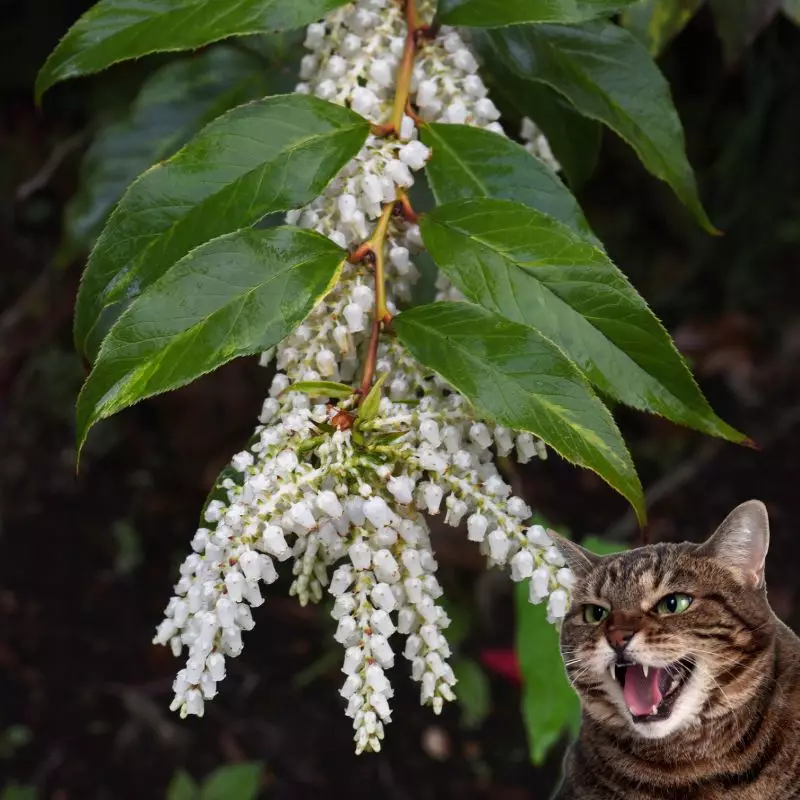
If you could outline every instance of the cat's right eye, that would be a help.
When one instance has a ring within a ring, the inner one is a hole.
[[[593,604],[586,604],[583,608],[583,613],[584,621],[590,624],[598,624],[604,620],[609,614],[609,609],[599,605]]]

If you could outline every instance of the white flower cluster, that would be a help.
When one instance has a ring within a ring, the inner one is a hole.
[[[552,620],[564,615],[572,576],[542,527],[524,525],[531,512],[522,499],[513,496],[493,462],[494,450],[505,455],[515,448],[521,461],[539,454],[542,445],[527,434],[518,434],[477,420],[459,395],[451,393],[435,379],[426,379],[396,344],[385,346],[377,369],[393,369],[388,396],[381,400],[376,416],[360,426],[361,445],[350,430],[325,432],[332,413],[324,402],[313,404],[305,394],[291,391],[286,374],[277,373],[252,446],[231,459],[240,479],[223,481],[227,501],[213,500],[204,511],[209,528],[199,528],[154,641],[171,646],[176,654],[188,647],[187,666],[177,674],[173,707],[183,714],[203,714],[203,702],[216,694],[216,683],[225,676],[225,657],[235,657],[242,651],[242,632],[254,627],[250,608],[263,604],[259,583],[272,583],[277,577],[275,561],[293,560],[294,579],[290,591],[303,603],[320,601],[326,589],[335,599],[332,614],[338,622],[335,637],[346,649],[342,692],[355,723],[357,751],[378,749],[390,711],[391,688],[386,672],[395,662],[390,639],[396,633],[406,637],[404,656],[411,661],[412,678],[421,683],[421,701],[439,711],[444,701],[453,698],[454,675],[448,663],[449,648],[442,632],[450,622],[436,601],[441,595],[431,541],[423,514],[443,513],[446,524],[457,526],[466,521],[468,539],[478,542],[492,565],[509,565],[514,580],[531,579],[531,601],[547,600]],[[424,382],[425,394],[415,406],[401,398]]]
[[[493,459],[514,453],[521,462],[546,455],[543,443],[527,433],[518,433],[479,419],[466,401],[439,378],[426,373],[394,340],[380,342],[375,375],[386,376],[377,410],[351,427],[356,410],[348,400],[339,408],[291,388],[296,382],[322,379],[353,382],[363,356],[374,304],[373,278],[367,266],[347,264],[336,287],[264,363],[275,357],[278,367],[251,446],[231,459],[234,476],[222,481],[224,499],[212,501],[203,512],[207,526],[198,530],[154,640],[188,656],[175,681],[172,709],[199,716],[225,674],[225,659],[241,654],[243,633],[254,626],[251,610],[263,602],[259,584],[277,580],[276,562],[292,561],[291,593],[303,604],[332,596],[337,640],[345,649],[342,694],[354,723],[357,752],[378,750],[391,714],[392,690],[387,672],[394,666],[397,636],[406,637],[402,652],[421,688],[421,701],[438,712],[453,696],[454,677],[444,632],[450,620],[437,601],[442,593],[425,515],[442,514],[447,525],[466,524],[467,538],[477,543],[491,566],[509,566],[513,580],[530,579],[531,602],[548,601],[548,617],[554,621],[565,615],[572,576],[543,528],[525,524],[532,511],[502,478]],[[313,53],[304,59],[301,90],[349,106],[376,123],[386,121],[393,103],[395,76],[406,32],[403,14],[394,0],[358,0],[308,28],[306,43]],[[383,208],[409,186],[430,155],[407,116],[397,138],[370,136],[361,152],[311,205],[287,215],[288,222],[317,230],[346,248],[357,246],[370,237]],[[419,52],[411,85],[416,103],[425,119],[470,123],[500,131],[497,113],[477,75],[475,59],[455,32],[444,29]],[[411,258],[423,248],[418,227],[392,216],[384,242],[387,307],[392,315],[407,298],[418,275]],[[425,0],[421,12],[431,16],[431,2]]]

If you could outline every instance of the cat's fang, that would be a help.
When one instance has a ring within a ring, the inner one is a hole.
[[[657,705],[653,705],[651,712],[652,715],[657,715],[658,713],[658,707]]]
[[[609,667],[609,672],[612,679],[612,680],[616,681],[616,664],[612,662]]]
[[[648,677],[649,671],[649,666],[643,664],[642,667],[643,672],[645,677]]]

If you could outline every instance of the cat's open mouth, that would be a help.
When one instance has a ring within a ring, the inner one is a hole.
[[[612,664],[610,668],[611,675],[621,686],[625,702],[635,722],[652,722],[668,718],[681,691],[691,676],[694,669],[694,662],[689,659],[684,659],[664,667],[649,667],[636,663]]]

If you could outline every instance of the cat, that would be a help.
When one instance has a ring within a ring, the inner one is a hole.
[[[775,616],[767,600],[764,565],[769,543],[769,521],[764,503],[753,500],[736,507],[704,544],[656,544],[601,558],[573,543],[550,534],[576,576],[571,605],[561,628],[561,649],[568,676],[582,703],[580,735],[567,754],[563,782],[553,800],[797,800],[800,796],[800,639]]]

